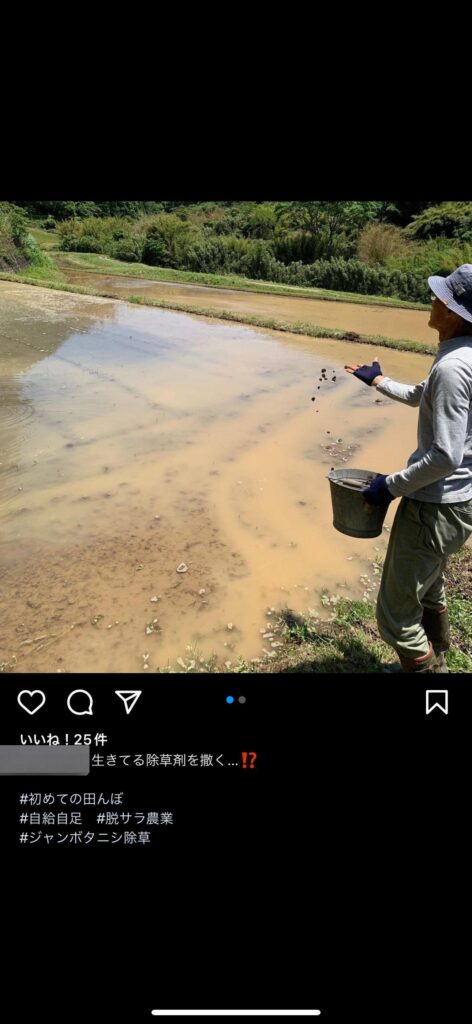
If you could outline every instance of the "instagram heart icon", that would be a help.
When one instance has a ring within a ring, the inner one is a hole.
[[[21,708],[31,715],[35,714],[45,704],[46,698],[44,692],[39,690],[30,691],[24,690],[18,694],[17,701]],[[24,698],[28,698],[28,702],[26,703]]]

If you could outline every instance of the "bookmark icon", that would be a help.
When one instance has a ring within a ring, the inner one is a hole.
[[[426,715],[430,714],[436,708],[448,716],[448,690],[426,690],[426,707],[425,711]],[[433,700],[435,696],[437,700]]]

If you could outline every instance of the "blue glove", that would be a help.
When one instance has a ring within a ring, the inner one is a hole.
[[[378,474],[368,488],[364,489],[362,492],[364,499],[367,503],[376,506],[381,506],[388,505],[395,497],[389,490],[386,483],[386,475]]]
[[[374,378],[382,374],[381,368],[379,362],[374,362],[371,366],[367,365],[363,365],[354,371],[353,375],[371,387]]]

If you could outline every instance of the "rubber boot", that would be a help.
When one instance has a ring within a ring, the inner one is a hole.
[[[430,642],[432,643],[434,651],[438,655],[449,649],[450,645],[450,626],[447,606],[441,609],[435,610],[424,608],[422,619],[422,625]]]
[[[435,673],[450,673],[446,662],[445,655],[442,651],[436,654],[436,665],[434,669]]]
[[[402,673],[419,672],[425,673],[448,672],[447,666],[443,667],[442,659],[444,655],[436,655],[430,641],[429,650],[426,654],[414,659],[398,654],[399,662],[394,664],[385,666],[382,671],[390,673]]]
[[[438,660],[430,641],[428,653],[417,658],[409,658],[399,654],[400,663],[402,672],[408,673],[413,672],[431,673],[439,671]]]

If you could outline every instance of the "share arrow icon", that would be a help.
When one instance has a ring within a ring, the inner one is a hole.
[[[115,691],[116,695],[122,700],[125,706],[126,713],[129,715],[143,691],[133,690],[126,690],[124,691]]]

